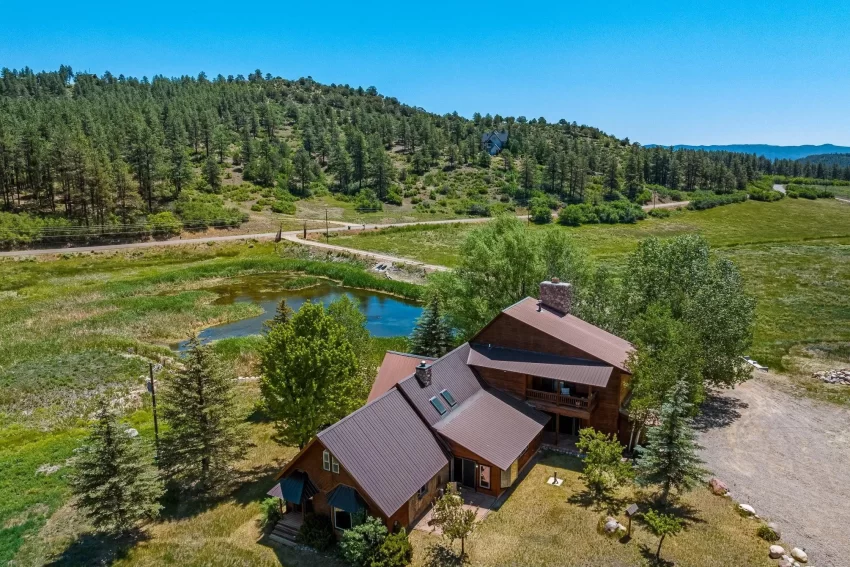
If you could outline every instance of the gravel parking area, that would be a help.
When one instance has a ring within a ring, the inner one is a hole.
[[[712,473],[726,483],[735,500],[752,505],[760,516],[776,522],[781,530],[784,543],[806,549],[812,565],[837,567],[850,565],[850,419],[850,409],[795,396],[782,386],[782,378],[756,372],[753,379],[735,389],[710,398],[699,423],[703,457]]]

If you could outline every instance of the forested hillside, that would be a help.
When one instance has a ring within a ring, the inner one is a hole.
[[[288,80],[255,71],[247,76],[145,78],[77,73],[65,65],[53,73],[3,69],[0,84],[0,202],[0,233],[32,235],[70,227],[134,226],[146,223],[153,232],[174,233],[184,228],[239,225],[253,210],[294,215],[297,203],[314,196],[329,196],[367,210],[404,205],[424,213],[487,215],[519,204],[554,209],[566,203],[616,201],[647,202],[654,191],[662,198],[677,198],[679,190],[734,193],[765,174],[850,178],[850,167],[823,168],[793,161],[771,161],[748,154],[648,148],[563,119],[556,123],[522,117],[437,115],[379,94],[376,89],[320,84],[309,78]],[[482,149],[481,135],[492,130],[509,133],[505,150],[493,158]]]

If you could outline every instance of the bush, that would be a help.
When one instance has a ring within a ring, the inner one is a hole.
[[[413,548],[407,536],[406,531],[402,528],[398,533],[389,535],[378,550],[375,557],[372,560],[370,567],[405,567],[411,563],[413,555]]]
[[[548,199],[544,197],[535,197],[530,200],[529,214],[533,222],[540,224],[545,224],[551,222],[552,218],[552,215]]]
[[[641,207],[625,200],[620,200],[594,205],[586,203],[565,206],[558,215],[558,222],[563,225],[576,226],[583,224],[591,224],[604,223],[608,224],[627,223],[632,223],[646,218],[647,214]]]
[[[386,203],[394,205],[401,206],[403,202],[402,200],[402,196],[400,193],[398,188],[394,186],[388,192],[384,200]]]
[[[635,196],[634,202],[641,205],[649,203],[652,199],[652,193],[649,189],[644,189]]]
[[[178,235],[182,230],[182,224],[178,218],[172,213],[168,211],[158,213],[148,216],[147,223],[152,235],[157,238],[166,238]]]
[[[12,213],[0,212],[0,247],[10,247],[29,243],[38,239],[43,228],[55,228],[70,227],[72,224],[65,219],[44,219],[32,216],[26,213],[14,214]]]
[[[283,214],[294,215],[296,212],[296,205],[290,201],[276,200],[271,206],[272,212],[279,214]]]
[[[210,226],[223,227],[235,227],[248,220],[248,215],[234,208],[225,208],[221,197],[217,195],[202,193],[192,190],[184,190],[179,196],[175,208],[176,212],[183,221],[187,228],[202,230]]]
[[[835,196],[830,191],[816,187],[792,184],[787,187],[787,195],[791,198],[803,198],[813,200],[820,198],[832,198]]]
[[[364,521],[344,532],[340,544],[340,554],[343,560],[354,567],[369,567],[387,538],[387,529],[380,519],[372,517],[366,517]]]
[[[695,192],[692,197],[688,205],[688,209],[695,210],[703,210],[729,204],[743,202],[748,199],[748,194],[744,190],[726,194],[718,194],[711,192]]]
[[[282,516],[280,509],[280,505],[281,501],[277,498],[272,497],[262,500],[260,504],[261,508],[262,526],[266,528],[273,526],[279,521]]]
[[[758,527],[757,533],[758,537],[768,542],[775,542],[779,540],[779,536],[772,528],[765,524],[763,524]]]
[[[306,516],[295,540],[299,543],[313,548],[319,551],[326,551],[332,548],[336,544],[336,540],[333,527],[330,518],[324,515],[310,514]]]
[[[767,202],[772,202],[780,200],[786,196],[778,191],[773,190],[772,188],[768,190],[758,187],[751,187],[749,190],[749,198],[753,200]]]
[[[361,189],[354,199],[356,210],[362,212],[382,211],[382,203],[377,197],[374,191],[367,189]]]
[[[670,209],[650,209],[647,214],[652,217],[657,218],[666,218],[670,217],[672,213]]]

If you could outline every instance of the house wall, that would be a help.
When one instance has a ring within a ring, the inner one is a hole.
[[[476,371],[483,381],[490,386],[514,395],[521,399],[525,399],[526,395],[526,385],[529,379],[525,374],[521,374],[489,368],[475,367]]]
[[[439,490],[447,485],[450,479],[451,464],[449,463],[428,482],[428,493],[421,498],[416,493],[411,497],[407,504],[408,516],[409,519],[408,524],[400,524],[405,526],[411,524],[427,511],[431,504],[437,499]]]
[[[599,359],[573,346],[542,332],[527,324],[502,313],[473,339],[476,344],[490,344],[502,347],[594,360]],[[615,368],[606,388],[589,388],[582,386],[581,392],[591,390],[597,393],[597,406],[591,414],[589,425],[603,432],[618,435],[619,425],[619,409],[627,391],[627,386],[622,385],[623,380],[630,380],[629,374]],[[494,387],[516,394],[521,390],[519,385],[514,383],[518,375],[502,372],[502,376],[496,375],[499,371],[482,372],[478,369],[483,380]],[[521,387],[525,389],[527,381]]]
[[[476,462],[476,464],[489,466],[491,471],[490,486],[489,490],[478,486],[479,480],[479,475],[477,467],[475,482],[477,491],[486,494],[497,496],[503,491],[500,487],[501,479],[501,470],[495,465],[463,447],[447,439],[445,439],[453,456],[468,459]]]

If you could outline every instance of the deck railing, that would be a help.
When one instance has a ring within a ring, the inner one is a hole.
[[[559,406],[564,406],[586,411],[591,411],[595,406],[597,392],[592,393],[589,397],[583,397],[571,396],[558,393],[529,389],[526,390],[527,398],[532,400],[536,400],[553,404]]]

